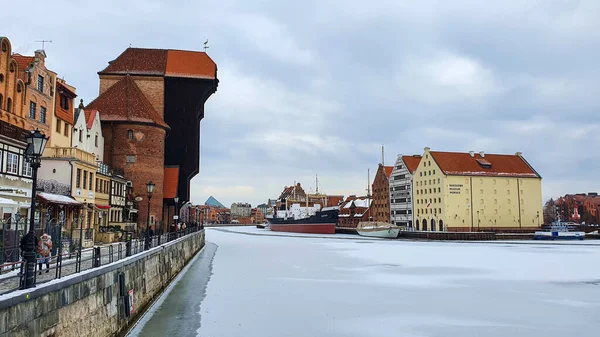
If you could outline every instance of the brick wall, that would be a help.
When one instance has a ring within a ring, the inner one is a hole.
[[[146,183],[152,181],[156,186],[151,201],[150,215],[158,221],[162,221],[163,200],[164,156],[164,150],[165,130],[154,126],[131,124],[114,124],[114,128],[110,122],[102,123],[102,129],[105,141],[104,161],[110,165],[124,170],[125,178],[133,182],[134,196],[140,196],[145,199],[139,203],[138,217],[140,228],[144,229],[147,222],[147,201]],[[133,139],[128,139],[128,130],[133,130]],[[128,156],[135,156],[135,162],[128,162]]]
[[[389,182],[385,172],[384,166],[381,165],[380,164],[372,185],[373,193],[373,205],[371,213],[374,221],[389,222],[390,220]]]
[[[135,82],[146,97],[160,116],[164,118],[164,81],[163,77],[139,77],[135,76],[133,78]]]

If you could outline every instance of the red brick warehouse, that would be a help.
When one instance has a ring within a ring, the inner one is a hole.
[[[114,167],[123,169],[126,178],[132,181],[135,196],[141,196],[144,200],[139,203],[138,220],[141,228],[147,228],[147,208],[146,183],[151,180],[156,184],[151,202],[150,221],[156,221],[158,226],[166,230],[174,211],[174,197],[178,195],[180,205],[190,199],[190,181],[199,171],[199,158],[200,122],[204,115],[204,104],[218,87],[217,64],[204,52],[159,49],[128,48],[99,73],[100,81],[100,95],[85,108],[100,111],[105,144],[104,161]],[[165,181],[166,170],[170,178]],[[178,179],[173,179],[174,169]],[[170,184],[177,184],[176,189]]]

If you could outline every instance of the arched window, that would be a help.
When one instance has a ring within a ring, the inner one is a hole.
[[[4,95],[0,94],[0,109],[4,108],[3,107],[3,96]]]
[[[132,131],[131,129],[127,131],[127,138],[131,140],[132,138],[133,140],[133,129]]]
[[[0,82],[1,84],[4,80],[4,74],[0,74]]]
[[[2,52],[6,53],[8,50],[8,46],[6,42],[4,41],[2,41],[2,47],[1,45]]]
[[[95,137],[95,147],[98,147],[98,134],[96,134]]]
[[[12,99],[9,97],[7,100],[7,105],[6,109],[8,112],[12,112]]]
[[[17,86],[17,92],[20,93],[22,92],[22,87],[21,83],[18,83]]]

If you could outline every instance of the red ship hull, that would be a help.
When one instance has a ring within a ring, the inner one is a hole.
[[[335,234],[335,223],[313,223],[315,224],[307,223],[301,224],[270,224],[271,231],[282,232],[306,233],[317,234]]]

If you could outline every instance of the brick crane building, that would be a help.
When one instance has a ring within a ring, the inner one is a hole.
[[[180,205],[187,202],[190,196],[190,181],[199,171],[199,150],[200,122],[204,115],[204,103],[218,88],[217,67],[213,60],[204,52],[158,49],[128,48],[99,73],[100,81],[100,91],[98,97],[85,108],[102,111],[102,131],[105,138],[104,162],[114,167],[124,169],[125,178],[133,182],[133,196],[141,196],[145,200],[139,203],[139,224],[143,229],[148,222],[147,215],[146,182],[153,181],[156,185],[151,201],[150,224],[159,222],[157,228],[167,229],[175,210],[174,197],[178,196]]]

